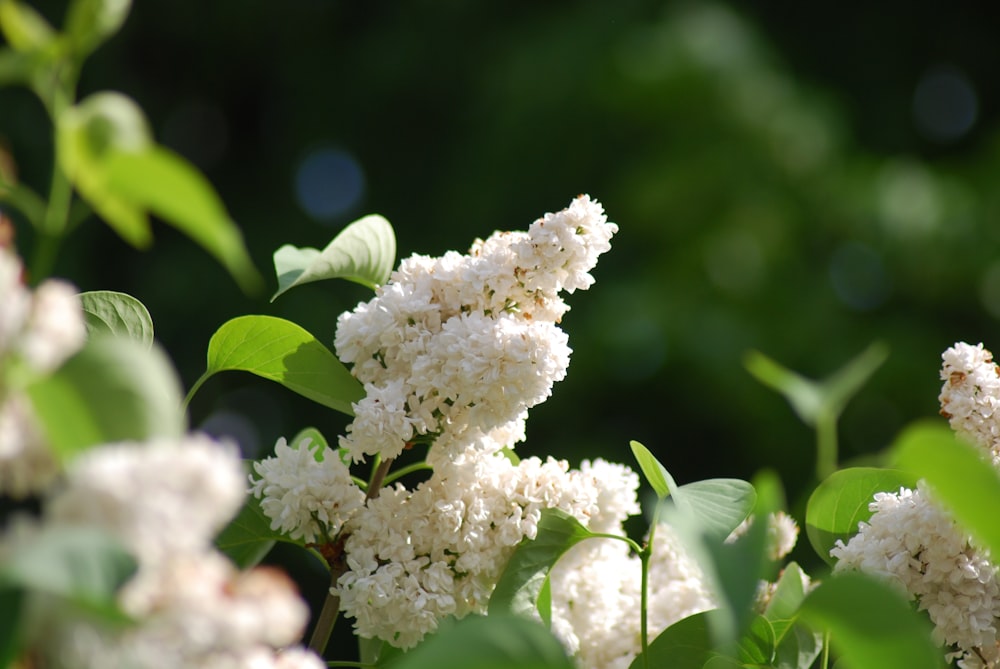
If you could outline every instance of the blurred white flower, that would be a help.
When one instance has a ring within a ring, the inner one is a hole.
[[[271,521],[271,529],[283,531],[292,539],[302,539],[308,543],[315,543],[323,538],[333,538],[352,514],[363,506],[365,494],[352,480],[348,468],[333,450],[326,446],[319,454],[319,444],[311,444],[308,438],[291,447],[282,437],[275,445],[275,455],[254,464],[254,470],[260,479],[251,475],[252,493],[261,500],[261,508]]]
[[[122,443],[103,446],[87,451],[71,463],[66,475],[66,483],[47,501],[45,514],[48,523],[91,526],[107,530],[136,555],[143,567],[151,567],[184,553],[201,553],[209,547],[216,534],[235,514],[246,498],[245,476],[237,447],[230,443],[219,443],[203,435],[193,434],[180,439],[161,438],[145,443]]]
[[[52,279],[44,281],[33,291],[23,283],[23,267],[17,255],[10,248],[0,248],[0,494],[19,498],[38,493],[50,485],[58,473],[59,467],[23,390],[24,385],[35,379],[50,373],[81,348],[86,336],[82,307],[74,288],[67,283]]]

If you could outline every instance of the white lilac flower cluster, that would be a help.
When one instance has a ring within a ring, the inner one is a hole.
[[[376,453],[386,460],[398,456],[409,441],[433,441],[436,449],[460,451],[473,440],[498,428],[521,432],[527,409],[548,398],[553,384],[565,376],[570,354],[566,335],[557,325],[568,308],[559,293],[589,288],[598,256],[610,249],[610,239],[618,227],[607,221],[601,204],[582,194],[563,210],[537,219],[526,232],[497,232],[484,241],[477,240],[467,255],[451,251],[438,258],[416,255],[406,258],[371,300],[340,316],[335,339],[336,352],[363,384],[367,396],[354,406],[355,418],[340,442],[356,462]]]
[[[309,437],[290,447],[282,437],[275,446],[275,455],[254,464],[254,471],[260,478],[251,477],[251,492],[261,500],[262,511],[271,519],[271,529],[284,532],[295,541],[301,539],[308,544],[329,541],[341,531],[344,521],[365,504],[365,493],[353,482],[348,468],[333,450],[325,446],[320,451],[320,444],[312,444]]]
[[[100,529],[115,539],[137,559],[137,571],[117,592],[118,605],[135,623],[123,626],[108,625],[42,601],[33,619],[39,630],[36,651],[49,667],[132,667],[139,669],[202,667],[317,669],[325,665],[315,655],[296,646],[308,620],[309,610],[286,574],[267,567],[242,572],[212,546],[213,538],[238,510],[246,496],[245,475],[237,447],[196,434],[180,439],[160,439],[145,443],[110,444],[90,449],[68,465],[63,483],[46,497],[39,521],[22,521],[18,532],[9,532],[0,551],[13,551],[39,531],[70,531],[74,528]]]
[[[501,454],[472,446],[451,460],[438,464],[431,478],[411,491],[399,485],[384,489],[349,521],[345,548],[348,570],[335,584],[343,612],[355,619],[356,632],[363,637],[378,637],[404,649],[416,644],[446,616],[462,617],[471,613],[484,613],[494,587],[511,554],[523,538],[535,538],[542,509],[556,508],[569,513],[585,524],[620,530],[627,515],[637,513],[637,475],[624,467],[600,461],[586,462],[579,469],[571,470],[565,461],[532,457],[515,464]]]
[[[935,638],[950,649],[948,656],[964,669],[1000,666],[1000,635],[996,623],[1000,616],[1000,574],[988,551],[978,547],[967,533],[941,508],[921,480],[914,491],[903,487],[897,492],[878,492],[869,506],[873,515],[846,544],[839,542],[830,552],[838,560],[835,570],[855,569],[883,577],[897,584],[927,612],[934,627]],[[958,343],[944,352],[941,378],[944,383],[940,395],[941,413],[948,418],[955,432],[981,448],[984,455],[998,465],[998,436],[1000,432],[1000,415],[995,411],[1000,404],[1000,374],[990,352],[981,346]]]
[[[23,266],[18,256],[10,248],[0,247],[0,392],[0,494],[20,498],[40,492],[50,485],[58,473],[58,465],[36,421],[23,389],[26,384],[53,371],[82,347],[85,339],[85,327],[79,298],[71,285],[59,280],[45,280],[32,291],[23,281]]]

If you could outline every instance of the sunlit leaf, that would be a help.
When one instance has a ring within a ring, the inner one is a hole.
[[[135,573],[136,560],[105,532],[89,527],[56,527],[46,526],[25,542],[16,542],[6,554],[0,565],[0,589],[14,588],[47,593],[61,598],[90,612],[102,615],[112,620],[122,621],[126,617],[118,611],[115,595],[120,587]]]
[[[186,428],[186,418],[181,408],[180,382],[168,357],[158,346],[146,346],[130,339],[96,336],[89,340],[83,349],[52,375],[29,386],[28,391],[34,410],[55,452],[64,459],[93,445],[124,440],[145,440],[155,437],[180,437]]]
[[[471,615],[446,626],[391,664],[392,669],[532,669],[573,669],[574,664],[566,655],[561,643],[540,623],[517,616],[493,614],[487,617]]]
[[[940,501],[963,527],[995,555],[1000,555],[1000,527],[995,514],[1000,505],[1000,475],[985,457],[981,449],[959,439],[947,425],[919,423],[905,430],[893,445],[891,457],[898,466],[925,480],[932,489],[936,500]]]
[[[150,347],[154,340],[153,324],[148,310],[139,300],[127,294],[113,291],[88,291],[80,294],[87,329],[91,336],[102,333],[130,338]]]
[[[858,530],[858,523],[867,521],[872,515],[869,506],[876,492],[896,492],[902,487],[915,487],[916,477],[911,474],[898,470],[865,467],[840,470],[823,481],[813,492],[808,501],[806,512],[806,532],[811,545],[820,557],[831,565],[835,562],[829,553],[839,539],[846,543]]]
[[[17,0],[1,0],[0,5],[0,29],[10,46],[19,51],[23,52],[40,50],[51,44],[56,37],[56,32],[41,14],[31,6]]]
[[[394,231],[386,219],[378,215],[368,215],[346,226],[322,251],[312,248],[297,248],[291,245],[283,245],[274,254],[274,262],[278,283],[278,291],[271,297],[272,301],[292,287],[319,280],[342,278],[373,288],[387,281],[395,264],[396,246]]]
[[[138,248],[147,248],[152,240],[150,224],[144,207],[109,186],[107,163],[110,157],[123,152],[142,152],[152,146],[152,136],[148,122],[139,106],[125,95],[111,92],[102,92],[91,95],[75,106],[65,111],[56,119],[58,152],[62,168],[80,194],[109,226],[128,243]]]
[[[64,30],[79,57],[85,56],[118,31],[128,15],[131,5],[131,0],[73,0],[67,11]]]
[[[929,621],[913,610],[911,606],[895,588],[859,573],[845,573],[828,578],[811,591],[802,604],[801,615],[812,627],[831,632],[833,646],[843,657],[844,665],[856,669],[938,669],[944,666],[942,649],[932,641]]]
[[[349,415],[353,415],[351,404],[364,397],[363,388],[331,351],[319,342],[315,337],[295,323],[271,316],[252,315],[234,318],[222,325],[209,341],[207,369],[189,393],[189,398],[211,376],[222,371],[245,371],[276,382],[297,393],[323,405]]]
[[[115,151],[109,154],[103,162],[107,191],[152,214],[185,233],[218,260],[248,293],[258,289],[263,283],[250,257],[238,226],[233,222],[213,187],[198,169],[177,154],[159,146],[149,146],[139,151]]]
[[[642,444],[634,440],[629,442],[633,454],[645,478],[660,499],[665,499],[678,489],[674,480],[667,470],[649,450]]]
[[[491,616],[496,613],[511,613],[530,616],[537,606],[539,595],[552,567],[564,553],[581,541],[595,536],[576,519],[563,511],[551,508],[542,510],[535,539],[522,541],[511,557],[492,594],[488,608]]]

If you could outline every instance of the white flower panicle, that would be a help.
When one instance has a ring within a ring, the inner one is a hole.
[[[432,441],[446,435],[461,443],[467,431],[487,433],[514,420],[550,395],[553,384],[565,377],[570,355],[567,338],[557,324],[568,308],[559,294],[589,287],[598,256],[608,250],[617,226],[608,222],[600,204],[581,195],[566,209],[535,221],[526,232],[499,232],[475,243],[467,256],[452,251],[438,258],[416,255],[404,260],[372,300],[339,317],[335,345],[339,357],[365,386],[366,397],[355,405],[355,419],[340,442],[356,462],[377,453],[386,458],[395,458],[409,441]]]
[[[52,523],[103,528],[117,538],[140,560],[140,565],[152,567],[183,554],[200,554],[208,549],[217,532],[236,514],[246,497],[245,476],[237,447],[233,444],[217,442],[204,435],[193,434],[180,439],[162,438],[145,443],[119,443],[89,450],[75,460],[66,475],[66,483],[46,504],[46,519]]]
[[[259,477],[250,476],[251,492],[261,500],[261,509],[271,520],[271,529],[285,532],[291,539],[302,539],[308,544],[335,537],[347,519],[364,505],[365,494],[352,480],[348,468],[333,450],[326,446],[319,452],[320,444],[312,444],[309,437],[290,447],[282,437],[275,446],[275,455],[254,464],[254,470]]]
[[[440,618],[485,612],[490,594],[516,545],[526,537],[535,538],[542,509],[559,508],[584,522],[607,513],[601,524],[620,528],[625,515],[610,520],[610,513],[637,512],[636,490],[638,479],[605,462],[588,463],[579,470],[570,470],[565,461],[526,458],[516,465],[502,455],[471,446],[454,458],[438,464],[431,478],[410,492],[399,486],[383,490],[349,521],[345,552],[349,569],[334,587],[344,612],[355,619],[355,629],[360,636],[380,638],[400,648],[411,647],[436,628]],[[615,500],[610,510],[598,509],[601,500]],[[595,476],[595,472],[609,473],[606,478]]]
[[[862,523],[859,532],[846,543],[839,541],[830,554],[838,560],[834,571],[854,569],[878,576],[898,585],[926,611],[933,624],[936,640],[954,649],[956,655],[969,661],[982,654],[991,664],[999,661],[997,620],[1000,616],[1000,581],[997,567],[992,563],[988,552],[975,546],[971,539],[933,499],[921,481],[916,490],[901,488],[897,493],[879,492],[869,507],[873,514],[867,523]]]
[[[942,415],[946,417],[955,432],[990,454],[996,465],[1000,459],[1000,370],[993,359],[992,353],[980,344],[973,346],[960,341],[942,354],[943,363],[940,375],[944,382],[939,398]]]
[[[44,281],[33,291],[24,284],[22,262],[10,248],[0,248],[0,377],[0,493],[18,498],[42,491],[53,481],[58,472],[58,464],[41,432],[21,386],[34,378],[50,373],[82,347],[86,334],[81,303],[75,290],[67,283],[52,279]]]

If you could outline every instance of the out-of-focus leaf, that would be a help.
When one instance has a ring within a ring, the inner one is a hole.
[[[130,338],[150,347],[154,342],[153,324],[149,312],[139,300],[127,294],[113,291],[88,291],[80,294],[86,325],[90,335],[103,333]]]
[[[115,597],[118,590],[135,572],[136,560],[107,534],[94,528],[84,527],[45,527],[28,541],[15,546],[0,565],[0,589],[12,588],[49,593],[64,599],[68,602],[113,621],[123,621],[127,618],[118,609]]]
[[[915,487],[917,477],[899,470],[864,467],[843,469],[830,476],[814,490],[808,502],[806,512],[806,530],[810,543],[819,556],[829,564],[835,563],[829,552],[838,540],[846,542],[858,531],[858,524],[871,518],[869,507],[875,493],[898,491],[900,487]]]
[[[155,437],[180,437],[186,428],[186,418],[181,408],[180,382],[168,357],[155,345],[150,347],[130,339],[99,336],[91,338],[82,350],[51,375],[29,386],[27,390],[37,417],[55,452],[63,459],[93,445],[126,440],[145,440]]]
[[[144,207],[109,186],[107,162],[111,156],[125,152],[145,152],[152,144],[151,132],[143,111],[127,96],[110,91],[91,95],[56,119],[58,151],[60,165],[80,194],[109,226],[128,243],[138,248],[147,248],[152,241],[150,225]]]
[[[118,31],[127,17],[131,7],[131,0],[73,0],[67,10],[64,31],[79,58],[85,56]]]
[[[271,297],[272,301],[293,287],[306,283],[325,279],[342,278],[373,288],[387,281],[395,264],[396,246],[394,231],[386,219],[378,215],[368,215],[346,226],[322,251],[312,248],[297,248],[291,245],[283,245],[274,254],[274,262],[278,283],[278,291]]]
[[[17,0],[0,0],[0,29],[10,46],[21,52],[39,51],[51,44],[56,39],[56,32],[41,14],[30,6]]]
[[[148,211],[183,232],[200,245],[225,267],[246,292],[256,291],[264,283],[253,264],[238,226],[232,220],[211,184],[196,168],[174,152],[159,146],[149,146],[140,151],[116,151],[108,155],[103,165],[107,178],[106,187],[111,194],[121,197],[140,209]]]
[[[846,573],[832,576],[813,589],[803,602],[800,615],[813,628],[830,631],[834,648],[842,655],[844,664],[852,669],[940,669],[944,666],[942,649],[932,641],[929,621],[913,610],[910,604],[893,587],[859,573]]]
[[[61,166],[81,195],[106,222],[127,242],[139,248],[146,248],[153,242],[148,216],[151,212],[189,236],[217,259],[248,293],[263,285],[246,249],[240,232],[207,179],[192,165],[176,154],[154,143],[145,116],[135,102],[122,94],[105,92],[92,95],[57,118],[57,137]]]
[[[919,423],[904,430],[892,447],[891,456],[900,467],[925,480],[932,488],[935,498],[943,504],[960,524],[994,555],[1000,555],[1000,529],[994,512],[1000,507],[1000,476],[981,450],[957,438],[947,425]]]
[[[518,616],[492,614],[487,617],[471,615],[443,628],[416,647],[388,665],[393,669],[544,669],[573,669],[574,664],[567,656],[560,642],[541,624]]]
[[[276,382],[307,398],[348,415],[353,415],[352,403],[364,398],[363,388],[331,351],[320,343],[315,337],[295,323],[271,316],[250,315],[235,318],[222,325],[209,341],[207,370],[189,393],[189,398],[211,376],[222,371],[245,371]]]
[[[541,512],[535,539],[522,541],[512,555],[491,596],[488,609],[491,617],[495,614],[511,613],[530,616],[538,605],[540,594],[548,578],[550,569],[564,553],[581,541],[595,535],[572,516],[558,509],[546,509]],[[544,620],[546,611],[540,611]]]

